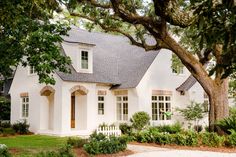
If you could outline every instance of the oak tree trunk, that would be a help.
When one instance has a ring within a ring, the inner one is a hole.
[[[216,85],[215,88],[214,87],[209,95],[210,108],[209,113],[209,127],[210,131],[215,131],[221,134],[223,133],[220,128],[215,125],[216,122],[224,118],[229,116],[229,112],[228,97],[228,79],[224,79],[221,83]]]

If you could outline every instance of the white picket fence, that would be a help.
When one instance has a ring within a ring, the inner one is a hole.
[[[98,127],[96,131],[97,131],[98,134],[101,133],[107,136],[112,136],[110,135],[116,136],[120,136],[121,135],[121,131],[118,127],[114,126],[109,126],[107,127]]]

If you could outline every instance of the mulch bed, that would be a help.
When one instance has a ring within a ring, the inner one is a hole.
[[[134,152],[130,150],[124,150],[126,151],[122,151],[115,154],[104,154],[94,155],[97,157],[116,157],[127,156],[133,154],[134,154]],[[87,153],[86,152],[83,148],[78,148],[73,150],[75,151],[77,157],[88,157],[91,156]]]
[[[137,145],[148,146],[152,146],[162,148],[176,149],[183,150],[193,150],[206,151],[217,152],[232,153],[236,153],[236,148],[222,147],[213,147],[201,146],[197,147],[187,146],[169,145],[160,145],[153,143],[144,143],[132,142],[128,143],[130,144]]]

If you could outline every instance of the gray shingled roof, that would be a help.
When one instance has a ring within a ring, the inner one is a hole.
[[[194,75],[190,75],[176,90],[180,92],[184,91],[188,91],[197,81],[193,76]]]
[[[69,37],[63,37],[65,42],[73,42],[93,44],[95,45],[93,52],[93,74],[81,73],[76,72],[71,66],[72,72],[73,73],[69,74],[58,72],[58,74],[63,80],[68,81],[83,82],[106,83],[113,85],[112,89],[121,89],[132,88],[136,87],[153,61],[157,55],[159,51],[155,51],[145,52],[145,50],[136,46],[132,46],[127,38],[120,36],[106,34],[104,33],[90,32],[76,28],[72,28],[69,32]]]

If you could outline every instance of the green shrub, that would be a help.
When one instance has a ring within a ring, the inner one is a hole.
[[[126,123],[121,123],[119,126],[120,131],[121,129],[122,134],[124,134],[131,135],[132,133],[132,126]]]
[[[230,110],[229,115],[232,116],[236,117],[236,107],[230,107]]]
[[[93,140],[97,141],[101,141],[106,139],[106,136],[105,135],[101,133],[98,134],[95,132],[91,134],[89,139],[90,141]]]
[[[127,147],[127,138],[125,137],[117,137],[113,136],[107,137],[101,134],[98,134],[94,133],[90,136],[89,143],[85,144],[84,145],[83,147],[86,152],[90,154],[96,155],[97,154],[110,154],[117,153],[117,152],[125,150]]]
[[[70,145],[67,145],[61,148],[57,151],[53,151],[41,152],[35,156],[40,157],[75,157],[74,153],[73,153]]]
[[[11,126],[10,122],[1,122],[0,125],[1,128],[10,128]]]
[[[187,131],[187,132],[178,133],[174,135],[173,134],[174,142],[175,144],[185,146],[197,146],[198,144],[198,134],[195,132],[191,131]]]
[[[159,131],[160,132],[168,133],[173,134],[174,134],[178,133],[182,131],[182,128],[179,122],[176,123],[172,125],[167,125],[157,126],[157,128]]]
[[[150,131],[146,130],[145,130],[138,132],[136,135],[136,141],[142,143],[150,143],[155,141],[154,137],[153,136]]]
[[[26,121],[25,119],[23,122],[18,121],[18,122],[12,125],[12,127],[15,131],[17,133],[21,134],[25,134],[29,133],[29,126]]]
[[[220,136],[216,133],[212,132],[205,132],[201,134],[201,139],[202,145],[204,145],[212,147],[216,147],[223,146],[225,141],[225,137],[224,136]]]
[[[72,146],[76,148],[80,148],[83,147],[84,144],[88,143],[88,140],[87,139],[83,139],[78,137],[74,138],[76,137],[72,138],[68,138],[67,143],[67,144]]]
[[[150,117],[148,113],[141,111],[142,112],[138,112],[133,115],[131,119],[132,125],[134,128],[138,130],[142,130],[145,126],[149,125]]]
[[[229,134],[231,133],[230,130],[232,130],[236,131],[236,116],[231,116],[226,118],[225,117],[222,121],[221,119],[219,122],[218,121],[216,125],[220,127],[225,133]]]
[[[8,150],[7,146],[4,144],[0,144],[0,157],[11,157],[11,155]]]
[[[12,135],[14,135],[16,133],[14,129],[10,128],[2,128],[2,132],[3,136]]]
[[[227,137],[226,144],[228,146],[232,147],[236,147],[236,132],[233,130],[231,130],[231,134]]]
[[[169,144],[173,144],[174,143],[173,139],[173,135],[172,134],[164,133],[159,133],[154,135],[155,143],[163,145]]]

